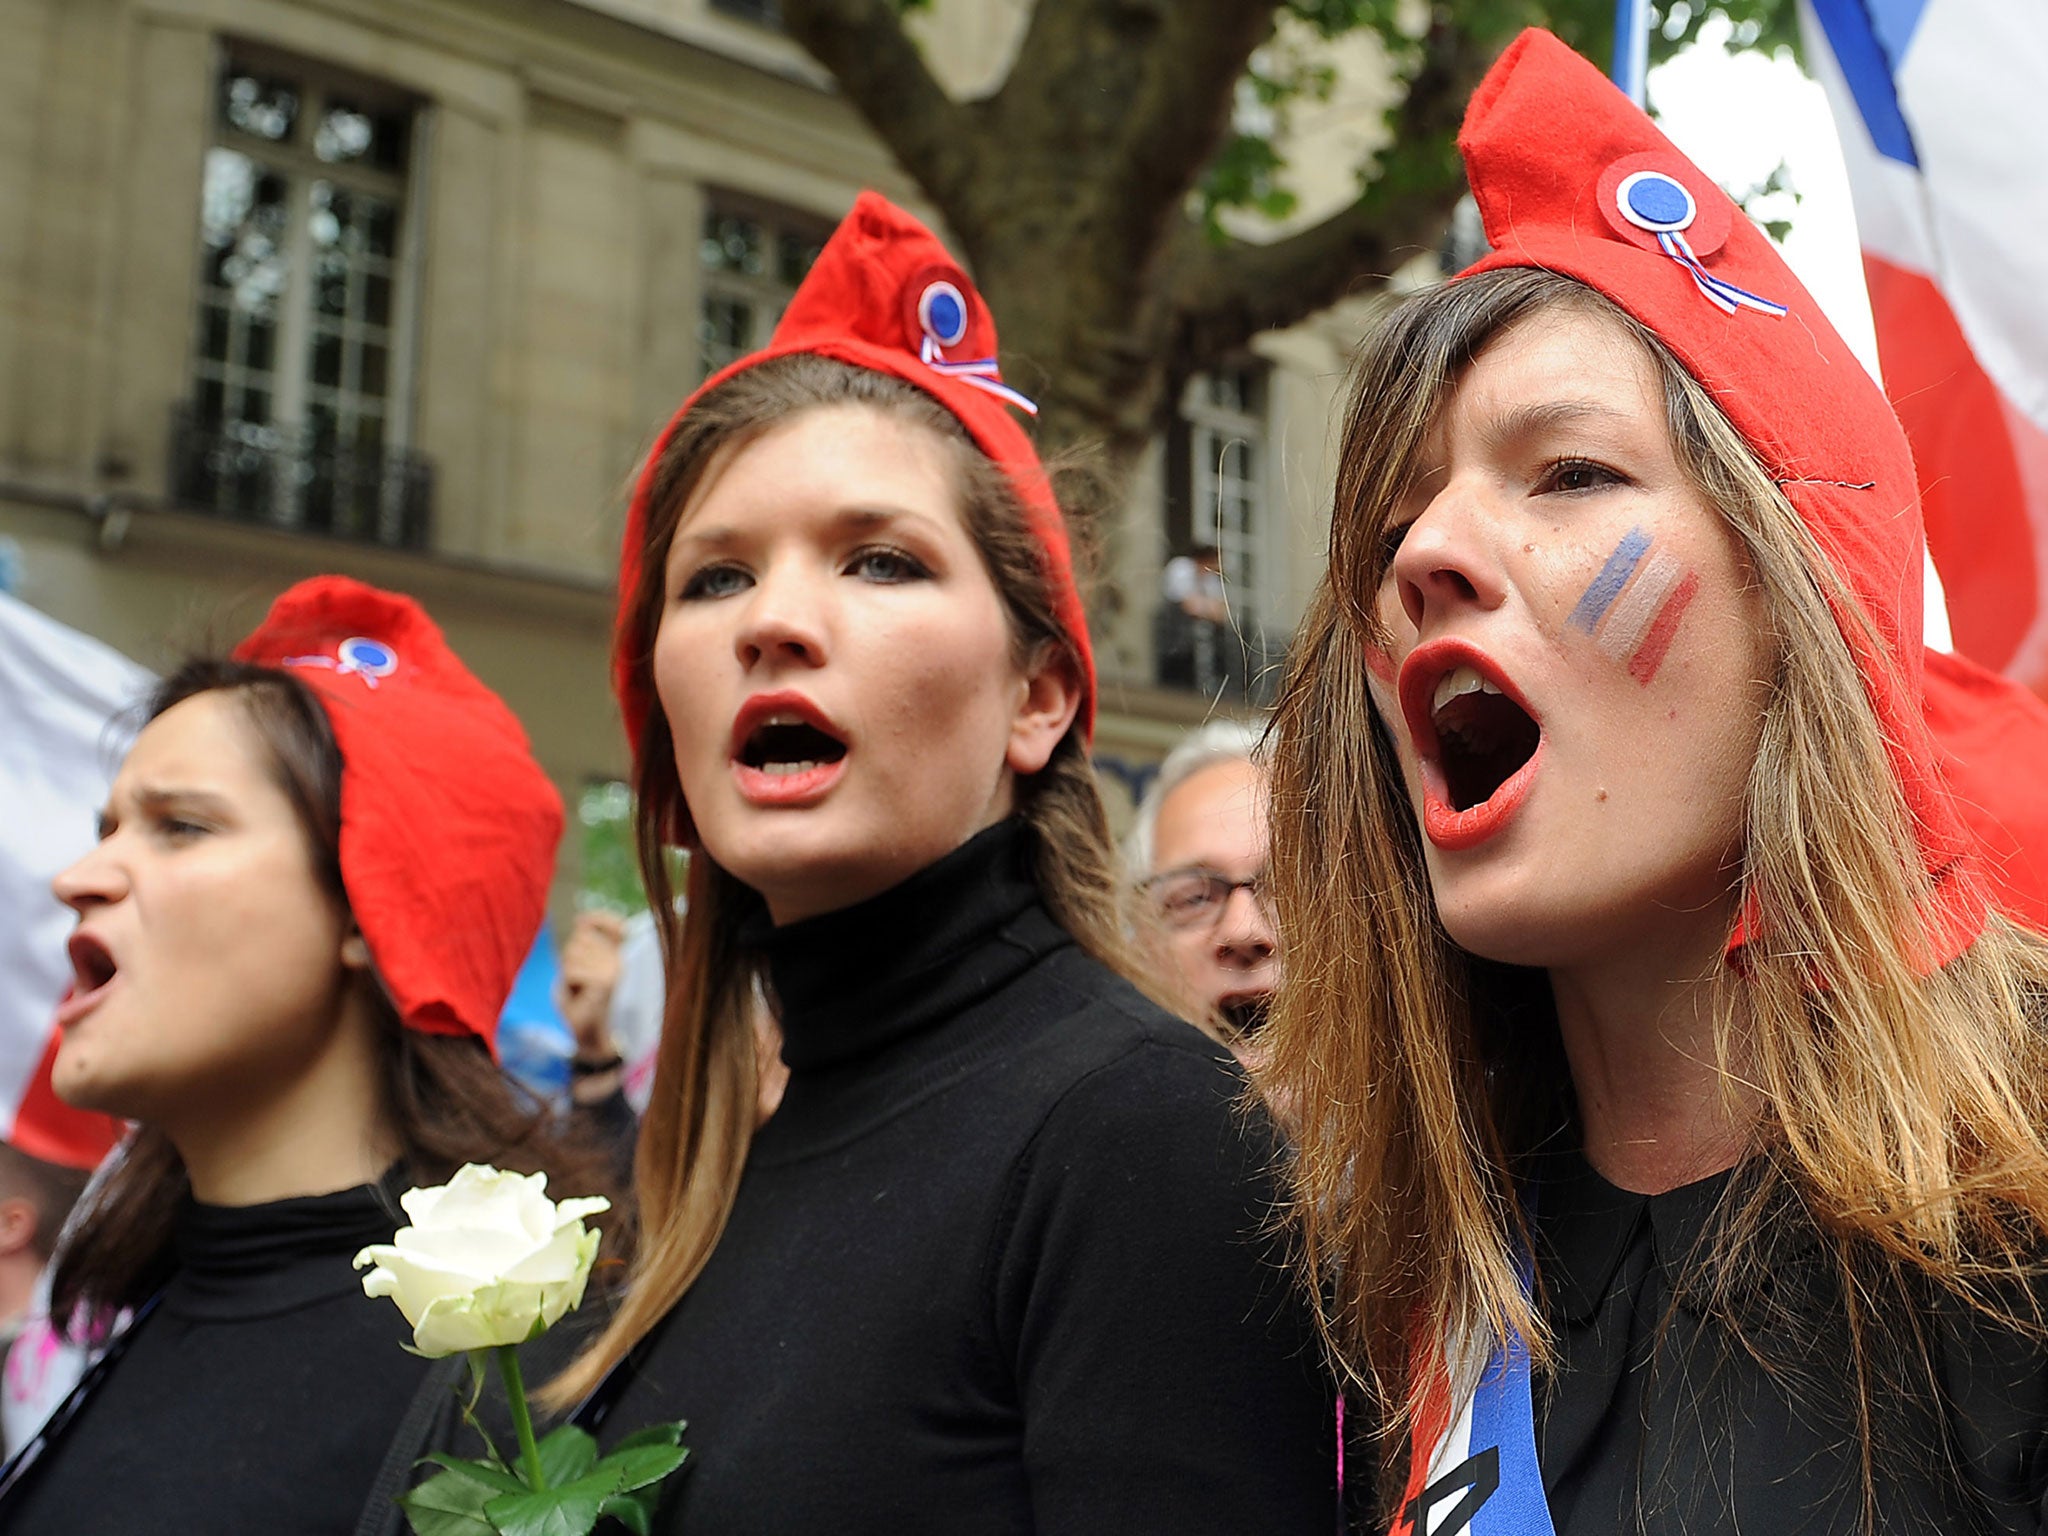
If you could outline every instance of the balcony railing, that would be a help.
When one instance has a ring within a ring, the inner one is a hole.
[[[248,422],[200,423],[187,405],[173,412],[170,447],[170,496],[180,506],[236,521],[399,548],[425,548],[430,544],[433,488],[432,463],[416,453],[387,451],[369,452],[318,441],[304,430]]]
[[[1255,623],[1240,622],[1227,626],[1191,616],[1174,603],[1165,602],[1154,610],[1153,637],[1156,683],[1163,688],[1193,691],[1216,701],[1270,707],[1277,689],[1285,642],[1271,641]]]

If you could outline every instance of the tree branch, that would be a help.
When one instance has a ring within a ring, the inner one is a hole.
[[[977,110],[993,142],[1003,144],[1010,189],[1058,199],[1114,262],[1148,266],[1187,188],[1214,153],[1229,121],[1234,87],[1256,45],[1271,33],[1276,0],[1037,0],[1015,61],[1002,87]]]
[[[908,174],[944,209],[981,174],[981,138],[971,131],[967,112],[945,92],[928,69],[889,0],[781,0],[785,31],[833,74],[848,100],[880,137]]]
[[[1170,298],[1173,353],[1176,359],[1210,360],[1242,346],[1260,331],[1286,326],[1382,280],[1413,255],[1435,244],[1465,187],[1454,139],[1469,95],[1506,38],[1473,37],[1447,18],[1443,6],[1421,46],[1422,62],[1400,106],[1392,113],[1391,137],[1375,176],[1356,200],[1321,223],[1272,243],[1213,244],[1192,222],[1181,232]]]

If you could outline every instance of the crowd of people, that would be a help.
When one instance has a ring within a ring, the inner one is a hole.
[[[405,1355],[398,1315],[363,1299],[349,1256],[391,1233],[396,1194],[472,1160],[550,1172],[556,1192],[612,1197],[611,1254],[535,1402],[607,1443],[683,1418],[690,1455],[656,1527],[693,1533],[1684,1532],[2029,1531],[2048,1521],[2048,950],[1930,729],[1918,604],[1922,539],[1910,455],[1891,409],[1763,236],[1599,74],[1546,33],[1525,33],[1480,86],[1460,141],[1492,249],[1471,270],[1389,312],[1357,357],[1331,501],[1330,563],[1292,650],[1272,724],[1216,722],[1168,754],[1119,850],[1089,760],[1098,682],[1063,515],[1000,377],[994,318],[936,237],[875,193],[857,200],[764,348],[707,379],[662,431],[635,487],[622,552],[613,682],[631,746],[644,926],[586,916],[564,947],[561,999],[577,1048],[566,1114],[517,1096],[491,1061],[496,1015],[543,913],[562,812],[519,727],[411,600],[330,576],[296,586],[229,658],[198,658],[162,682],[104,807],[99,846],[55,884],[78,918],[55,1089],[134,1128],[95,1183],[0,1159],[0,1310],[43,1309],[87,1365],[0,1475],[0,1529],[31,1531],[391,1531],[420,1457],[471,1451],[450,1365]],[[2041,705],[1967,675],[1975,713],[2040,736]]]

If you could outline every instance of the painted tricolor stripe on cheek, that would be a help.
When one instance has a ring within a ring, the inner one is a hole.
[[[1696,573],[1687,571],[1659,610],[1641,644],[1629,661],[1628,672],[1639,684],[1646,685],[1653,679],[1668,649],[1686,609],[1698,590],[1701,583]]]
[[[1615,661],[1626,662],[1639,648],[1666,599],[1679,584],[1685,570],[1678,559],[1659,551],[1644,562],[1635,579],[1612,607],[1599,633],[1599,644]]]
[[[1660,551],[1645,561],[1654,538],[1639,525],[1629,528],[1582,594],[1568,617],[1568,623],[1595,637],[1603,650],[1618,663],[1625,662],[1629,675],[1645,686],[1655,677],[1686,610],[1701,585],[1698,576],[1670,554]]]
[[[1651,545],[1652,537],[1639,526],[1630,529],[1607,559],[1602,568],[1582,594],[1567,621],[1589,634],[1595,631],[1603,617],[1627,584],[1638,563]]]

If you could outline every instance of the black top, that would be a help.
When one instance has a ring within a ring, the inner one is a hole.
[[[388,1191],[365,1187],[237,1209],[186,1202],[177,1226],[178,1267],[155,1309],[139,1324],[118,1361],[0,1515],[7,1531],[132,1536],[242,1536],[354,1531],[375,1474],[428,1364],[399,1347],[411,1336],[395,1304],[366,1297],[350,1259],[366,1244],[388,1241],[403,1219]]]
[[[1539,1271],[1561,1361],[1554,1379],[1536,1383],[1540,1463],[1557,1536],[1843,1533],[1863,1530],[1863,1473],[1844,1284],[1809,1218],[1788,1205],[1765,1226],[1763,1263],[1714,1289],[1702,1278],[1701,1245],[1732,1200],[1728,1173],[1657,1196],[1632,1195],[1607,1183],[1576,1153],[1542,1159],[1533,1190]],[[1876,1529],[1887,1532],[2033,1532],[2042,1528],[2048,1483],[2048,1353],[1917,1280],[1904,1299],[1875,1290],[1869,1352],[1876,1417]],[[1924,1355],[1912,1342],[1916,1328],[1929,1342]]]
[[[607,1440],[660,1418],[687,1418],[691,1462],[664,1506],[661,1528],[701,1536],[960,1536],[1328,1532],[1335,1517],[1332,1410],[1305,1315],[1280,1255],[1261,1235],[1273,1216],[1271,1130],[1234,1107],[1243,1082],[1229,1056],[1082,953],[1046,912],[1024,867],[1029,832],[1005,823],[879,898],[771,933],[768,955],[792,1074],[779,1110],[756,1136],[729,1225],[702,1275],[642,1351],[604,1426]]]

